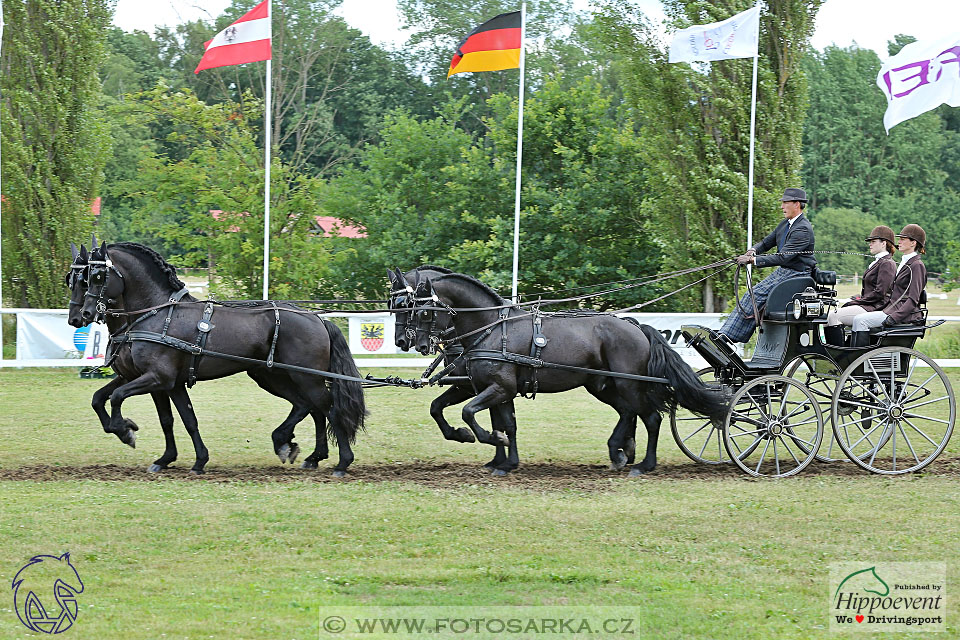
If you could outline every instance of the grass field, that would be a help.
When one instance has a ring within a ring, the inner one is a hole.
[[[607,470],[605,444],[616,415],[580,391],[517,402],[522,467],[509,478],[495,479],[479,470],[493,449],[443,441],[426,410],[437,390],[381,389],[368,391],[369,421],[355,448],[357,458],[346,480],[330,479],[328,460],[317,473],[280,465],[272,453],[268,432],[286,415],[286,407],[242,376],[200,384],[191,392],[211,459],[206,476],[190,478],[193,450],[178,421],[178,467],[158,477],[144,471],[162,451],[162,436],[149,398],[129,399],[124,412],[142,426],[136,451],[103,433],[88,404],[100,381],[79,380],[68,370],[0,370],[0,570],[9,580],[32,555],[70,553],[85,584],[77,623],[62,638],[317,638],[320,613],[358,605],[615,605],[636,612],[635,638],[844,638],[829,631],[829,562],[937,561],[947,564],[948,584],[955,584],[960,542],[960,438],[925,473],[892,479],[856,472],[849,463],[813,464],[801,476],[781,481],[753,481],[728,468],[697,467],[678,452],[665,421],[659,448],[661,468],[634,480]],[[17,619],[10,591],[0,603],[0,638],[32,637]],[[947,628],[954,637],[960,628],[950,599]],[[312,425],[303,425],[298,440],[305,450],[311,443]],[[449,409],[450,422],[458,422],[459,410]],[[391,371],[410,378],[418,371]]]

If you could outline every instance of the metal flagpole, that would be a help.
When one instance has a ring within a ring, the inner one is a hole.
[[[756,105],[757,99],[757,75],[759,52],[759,33],[758,33],[757,42],[757,50],[755,54],[753,63],[752,88],[749,164],[748,210],[747,225],[747,247],[748,251],[752,246],[753,218],[754,170]],[[758,32],[759,32],[759,19],[758,21]]]
[[[524,92],[525,62],[525,25],[526,3],[524,2],[521,9],[520,71],[519,101],[517,157],[515,207],[514,244],[512,282],[512,300],[517,303],[519,248],[520,210],[521,169]]]
[[[3,358],[2,348],[3,342],[3,327],[2,323],[3,295],[2,262],[2,241],[0,241],[0,362]],[[0,0],[0,43],[2,43],[3,25],[4,27],[3,15],[2,0]],[[0,178],[0,194],[2,194],[2,178]],[[0,237],[2,237],[2,222],[0,222]],[[2,221],[2,212],[0,212],[0,221]],[[0,208],[2,208],[2,203],[0,203]]]
[[[271,164],[271,144],[272,110],[271,104],[272,94],[272,59],[267,59],[266,64],[265,111],[265,184],[264,207],[265,212],[264,227],[263,289],[262,300],[268,300],[269,276],[270,236],[270,186]],[[270,20],[270,45],[272,50],[272,6],[268,1],[268,16]]]

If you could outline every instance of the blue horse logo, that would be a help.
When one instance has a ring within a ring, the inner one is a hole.
[[[12,586],[17,614],[21,622],[32,631],[47,634],[58,634],[69,629],[77,618],[78,610],[77,596],[83,592],[84,586],[75,568],[71,563],[69,553],[58,556],[42,555],[33,557],[17,574],[13,580]],[[51,589],[53,597],[49,598]]]

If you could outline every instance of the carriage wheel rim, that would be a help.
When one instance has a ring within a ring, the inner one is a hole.
[[[671,432],[678,447],[687,457],[695,462],[712,465],[727,464],[731,462],[724,447],[723,442],[722,428],[714,424],[709,419],[696,416],[677,417],[675,407],[670,414]],[[705,376],[712,375],[715,371],[711,368],[705,368],[696,372],[697,376],[703,380]]]
[[[945,372],[929,357],[918,351],[904,347],[883,347],[861,355],[846,368],[838,383],[832,404],[832,412],[835,416],[841,403],[864,405],[862,413],[867,414],[868,405],[872,405],[870,417],[877,421],[876,425],[870,424],[867,417],[849,421],[850,416],[834,417],[834,430],[838,443],[848,458],[865,470],[882,475],[898,475],[919,471],[933,462],[945,449],[952,435],[956,416],[956,403],[951,384]],[[851,388],[871,386],[853,375],[869,359],[887,354],[900,354],[900,363],[905,355],[909,360],[905,373],[879,373],[873,370],[870,377],[879,379],[867,382],[883,388],[857,397],[849,392],[845,397],[844,389],[851,380],[855,383]],[[864,453],[853,450],[866,439],[872,447]],[[947,409],[946,419],[931,415],[933,411]],[[917,454],[917,449],[928,444],[933,450],[925,450],[922,456]],[[941,432],[930,438],[934,426],[942,424]],[[858,432],[860,436],[851,443],[850,436]],[[877,440],[876,445],[867,437],[872,433]],[[946,406],[933,407],[933,405],[946,402]],[[864,429],[862,424],[868,424],[870,429]],[[934,399],[926,399],[929,394]]]
[[[834,390],[842,372],[839,366],[830,357],[817,353],[807,353],[796,357],[784,366],[784,376],[792,378],[801,365],[807,365],[808,369],[807,380],[807,386],[817,396],[825,423],[823,441],[814,459],[820,462],[846,462],[850,459],[836,445],[834,432],[832,426],[832,412],[830,411]],[[829,362],[834,369],[833,375],[821,375],[816,373],[806,361],[819,359]],[[812,388],[815,383],[824,386],[823,390]],[[811,382],[811,377],[816,379]]]
[[[724,443],[731,460],[743,471],[754,477],[788,477],[799,473],[814,460],[823,437],[823,418],[819,404],[813,394],[795,379],[772,374],[754,379],[739,389],[732,399],[724,424]]]

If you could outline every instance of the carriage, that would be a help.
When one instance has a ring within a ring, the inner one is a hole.
[[[836,304],[836,273],[816,270],[811,276],[792,278],[774,287],[761,314],[756,348],[752,358],[744,361],[721,334],[702,326],[685,326],[682,330],[688,345],[696,350],[710,366],[697,374],[709,384],[726,389],[732,395],[724,424],[672,411],[671,431],[680,449],[694,461],[710,464],[732,463],[752,476],[783,477],[799,473],[815,459],[825,461],[848,459],[869,472],[893,475],[917,471],[929,465],[945,448],[952,433],[956,413],[955,398],[947,375],[931,358],[914,349],[916,340],[943,321],[928,325],[925,292],[920,299],[924,319],[919,323],[873,329],[868,347],[842,347],[825,342],[820,329],[827,323],[827,311]]]

